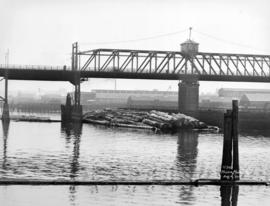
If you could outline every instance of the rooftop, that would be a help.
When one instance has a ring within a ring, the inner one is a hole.
[[[190,39],[186,40],[185,42],[181,43],[181,45],[186,44],[200,44]]]
[[[267,102],[269,101],[270,103],[270,94],[246,94],[242,96],[241,100],[245,100],[244,99],[251,101],[262,102]]]
[[[220,88],[219,91],[236,91],[243,92],[241,91],[246,92],[269,92],[270,94],[270,89],[253,89],[239,88]]]
[[[151,94],[173,94],[178,95],[178,92],[176,91],[161,91],[151,90],[153,91],[149,90],[113,90],[99,89],[95,89],[97,90],[92,90],[92,92],[99,93],[131,93],[135,94],[133,93]]]

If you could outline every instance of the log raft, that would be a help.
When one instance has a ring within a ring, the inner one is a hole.
[[[103,110],[98,110],[87,112],[83,117],[83,122],[85,123],[96,124],[115,127],[122,127],[140,129],[146,129],[156,131],[169,132],[174,131],[180,129],[191,129],[205,131],[218,131],[218,127],[208,126],[202,122],[192,117],[179,113],[177,114],[173,113],[171,114],[159,111],[153,110],[149,112],[144,112],[132,110],[116,109],[115,110],[109,109]]]

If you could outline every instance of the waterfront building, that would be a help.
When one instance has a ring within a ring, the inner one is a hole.
[[[235,88],[222,88],[218,90],[218,96],[221,97],[232,97],[241,98],[243,95],[248,94],[270,94],[270,90],[268,89],[251,89]]]
[[[246,94],[242,96],[240,100],[240,104],[243,108],[254,109],[260,109],[269,110],[270,108],[270,94]]]

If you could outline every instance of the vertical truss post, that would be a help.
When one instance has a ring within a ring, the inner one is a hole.
[[[80,104],[80,72],[78,70],[78,44],[76,41],[72,46],[72,71],[74,71],[74,76],[75,74],[74,81],[75,90],[74,97],[74,102],[75,106],[79,106]]]
[[[115,55],[113,51],[112,55],[113,67],[113,71],[115,68]]]
[[[79,58],[78,51],[78,44],[77,42],[72,45],[72,71],[74,72],[74,76],[73,83],[75,88],[74,95],[74,104],[72,107],[71,116],[71,120],[74,121],[81,121],[82,117],[82,107],[80,104],[80,83],[81,79],[80,76],[80,72],[78,69],[78,56]],[[96,61],[96,56],[95,58],[95,63]],[[96,65],[95,66],[96,68]]]
[[[5,78],[5,96],[3,108],[2,115],[2,121],[8,122],[10,119],[9,111],[8,96],[8,76],[6,71]]]
[[[149,73],[153,72],[152,71],[152,59],[154,55],[152,53],[150,57],[149,68]]]
[[[117,55],[117,70],[121,69],[120,68],[120,55],[118,51],[116,55]]]
[[[133,72],[134,67],[133,69],[134,65],[134,53],[132,51],[131,56],[132,54],[131,63],[131,72]]]
[[[139,67],[139,55],[137,51],[136,56],[136,66],[135,71],[137,71]]]
[[[6,66],[7,68],[6,68],[4,77],[5,81],[5,95],[3,108],[2,115],[2,121],[7,122],[11,121],[10,120],[9,109],[8,98],[8,60],[9,56],[8,58],[9,53],[7,53],[6,56]]]
[[[98,68],[100,68],[100,50],[98,53]]]
[[[72,44],[72,71],[77,71],[78,69],[78,43],[76,42]]]

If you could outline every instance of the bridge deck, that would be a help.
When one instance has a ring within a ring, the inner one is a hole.
[[[204,75],[182,74],[155,73],[139,73],[125,72],[89,71],[79,71],[81,78],[105,78],[132,79],[167,80],[181,80],[190,78],[199,80],[200,81],[225,81],[248,82],[270,82],[270,77],[260,76],[245,76],[223,75]],[[7,71],[8,73],[8,78],[14,80],[28,80],[49,81],[73,81],[75,72],[70,70],[50,70],[36,69],[30,70],[14,69],[10,69],[0,68],[0,76],[4,76]]]

